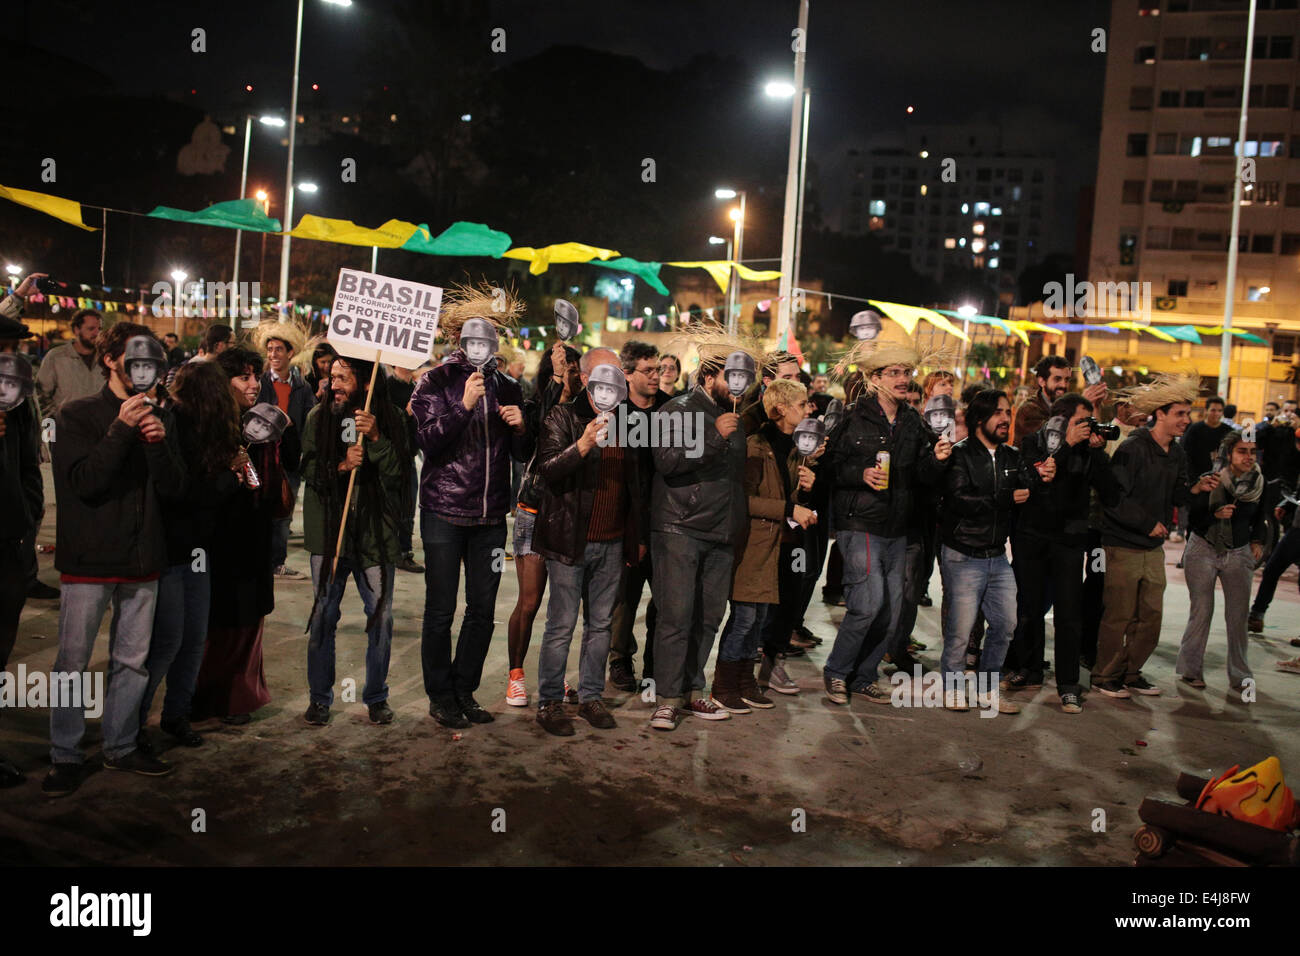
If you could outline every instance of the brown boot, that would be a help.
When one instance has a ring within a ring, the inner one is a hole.
[[[737,680],[740,698],[749,706],[761,709],[773,709],[775,705],[771,699],[764,695],[757,682],[754,671],[755,664],[747,661],[738,663]]]
[[[725,711],[736,714],[748,714],[752,711],[741,697],[737,680],[737,669],[742,662],[733,662],[717,661],[715,668],[715,678],[713,683],[712,696],[715,703]]]

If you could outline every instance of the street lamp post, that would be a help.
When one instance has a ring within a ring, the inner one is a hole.
[[[261,288],[264,283],[264,273],[266,249],[266,241],[267,235],[265,231],[261,234],[261,253],[259,265],[258,300],[259,313],[260,313],[261,297]],[[264,211],[264,215],[269,216],[269,195],[266,190],[260,190],[255,194],[256,198],[263,203]]]
[[[252,119],[252,114],[246,114],[244,150],[243,155],[239,196],[241,200],[245,198],[247,190],[247,174],[250,154]],[[232,282],[237,298],[239,295],[239,283],[242,237],[242,230],[236,229],[235,253]],[[258,121],[263,125],[279,127],[285,125],[284,120],[273,116],[261,116]],[[259,191],[258,199],[264,199],[264,194]],[[265,233],[263,233],[263,253],[265,242]]]
[[[727,260],[732,262],[733,246],[733,239],[716,236],[710,236],[708,240],[710,245],[725,245]],[[732,331],[731,318],[730,312],[732,288],[729,286],[727,301],[728,316],[726,326],[729,333]],[[734,273],[733,268],[732,285],[733,287],[738,278]]]
[[[726,327],[729,334],[734,334],[738,324],[738,311],[740,306],[739,291],[740,277],[738,267],[743,255],[743,234],[745,221],[746,191],[724,188],[715,189],[715,197],[721,199],[731,199],[739,197],[739,207],[731,211],[730,216],[733,221],[733,238],[735,255],[733,260],[730,249],[728,253],[728,262],[733,263],[730,267],[730,278],[728,286]]]
[[[174,332],[179,340],[180,334],[180,321],[181,309],[184,298],[183,287],[184,280],[187,278],[187,273],[182,270],[176,269],[171,272],[171,276],[176,284],[176,292],[173,303],[174,328]]]
[[[798,194],[798,163],[800,152],[801,115],[804,102],[803,97],[795,95],[792,99],[792,110],[782,237],[781,272],[779,287],[778,318],[777,333],[784,339],[790,323],[793,281],[796,209]],[[800,0],[798,41],[795,45],[794,80],[793,85],[796,92],[804,89],[804,72],[808,34],[807,27],[809,7],[808,0]]]

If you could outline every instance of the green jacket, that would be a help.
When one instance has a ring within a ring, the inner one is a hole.
[[[363,465],[358,469],[341,553],[361,568],[395,564],[400,559],[399,532],[402,500],[412,461],[405,459],[403,437],[381,434],[377,440],[362,439],[365,454]],[[328,403],[321,403],[309,412],[303,429],[301,469],[304,485],[304,547],[314,556],[334,553],[338,530],[337,518],[330,520],[322,494],[330,491],[317,477],[316,425],[320,414],[329,414]],[[332,469],[336,507],[340,509],[347,492],[349,473],[336,471],[338,461]],[[380,513],[377,517],[371,510],[375,501],[379,503]]]

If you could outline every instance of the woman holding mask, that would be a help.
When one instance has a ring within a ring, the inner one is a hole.
[[[508,653],[509,667],[506,703],[512,706],[527,706],[528,700],[523,663],[529,647],[533,625],[546,587],[547,572],[545,559],[532,551],[531,544],[541,493],[534,454],[521,480],[514,522],[514,556],[519,592],[517,603],[508,623]],[[534,398],[525,404],[524,416],[530,438],[535,444],[547,414],[557,405],[569,402],[582,391],[577,350],[558,341],[543,357],[539,365]]]
[[[246,456],[241,448],[236,404],[224,372],[216,363],[199,362],[182,365],[173,381],[172,425],[188,468],[184,484],[178,488],[158,488],[167,540],[167,566],[159,578],[152,639],[146,666],[150,677],[140,706],[140,748],[150,752],[152,748],[145,729],[155,693],[165,677],[168,684],[159,727],[185,746],[198,747],[203,740],[189,725],[190,710],[207,638],[211,593],[207,562],[216,528],[230,500],[243,483]]]
[[[212,539],[209,561],[212,599],[206,652],[193,699],[191,719],[197,721],[217,717],[232,725],[250,722],[252,712],[270,702],[262,665],[262,635],[265,616],[274,609],[274,582],[271,552],[272,528],[292,502],[285,495],[285,471],[297,467],[301,442],[291,426],[280,436],[246,446],[245,452],[252,471],[245,468],[245,480],[227,503]],[[241,416],[257,402],[262,366],[260,355],[243,349],[228,349],[216,358]]]

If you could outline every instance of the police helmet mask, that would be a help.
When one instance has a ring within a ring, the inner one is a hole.
[[[1048,455],[1054,455],[1063,445],[1067,428],[1067,418],[1058,415],[1050,418],[1043,427],[1044,442]]]
[[[927,424],[931,429],[942,438],[947,438],[952,428],[955,424],[955,406],[951,395],[933,395],[926,403],[923,414]]]
[[[259,403],[245,412],[242,421],[242,434],[245,441],[252,444],[279,442],[288,423],[288,417],[277,405],[269,403]]]
[[[15,353],[0,353],[0,411],[7,412],[20,406],[33,391],[33,377],[30,365],[25,358]]]
[[[752,356],[740,349],[729,354],[724,365],[724,377],[728,390],[733,397],[739,397],[754,383],[756,375],[756,364]]]
[[[828,403],[826,411],[823,416],[823,422],[828,433],[833,430],[839,423],[843,417],[844,409],[843,403],[840,399],[834,398]]]
[[[497,332],[492,323],[482,318],[471,318],[465,322],[460,334],[459,345],[469,363],[482,370],[490,363],[499,348]]]
[[[626,376],[620,367],[612,364],[600,364],[595,367],[588,377],[587,389],[593,406],[599,412],[609,412],[624,400],[627,394],[627,385]]]
[[[807,418],[796,425],[793,434],[793,438],[796,450],[801,455],[807,456],[815,453],[825,437],[825,423],[815,418]]]
[[[123,367],[133,392],[138,393],[146,393],[154,387],[162,375],[166,365],[166,357],[161,344],[152,335],[138,335],[127,340],[123,356]]]
[[[1083,375],[1086,386],[1092,386],[1103,382],[1103,373],[1095,361],[1089,356],[1084,355],[1080,361],[1080,369]]]
[[[580,326],[580,319],[578,309],[571,303],[563,299],[557,299],[554,308],[554,322],[556,333],[560,340],[568,341],[572,339],[578,334]]]
[[[860,340],[874,340],[879,334],[882,328],[881,316],[873,310],[863,310],[853,315],[850,321],[849,328],[851,335]]]

